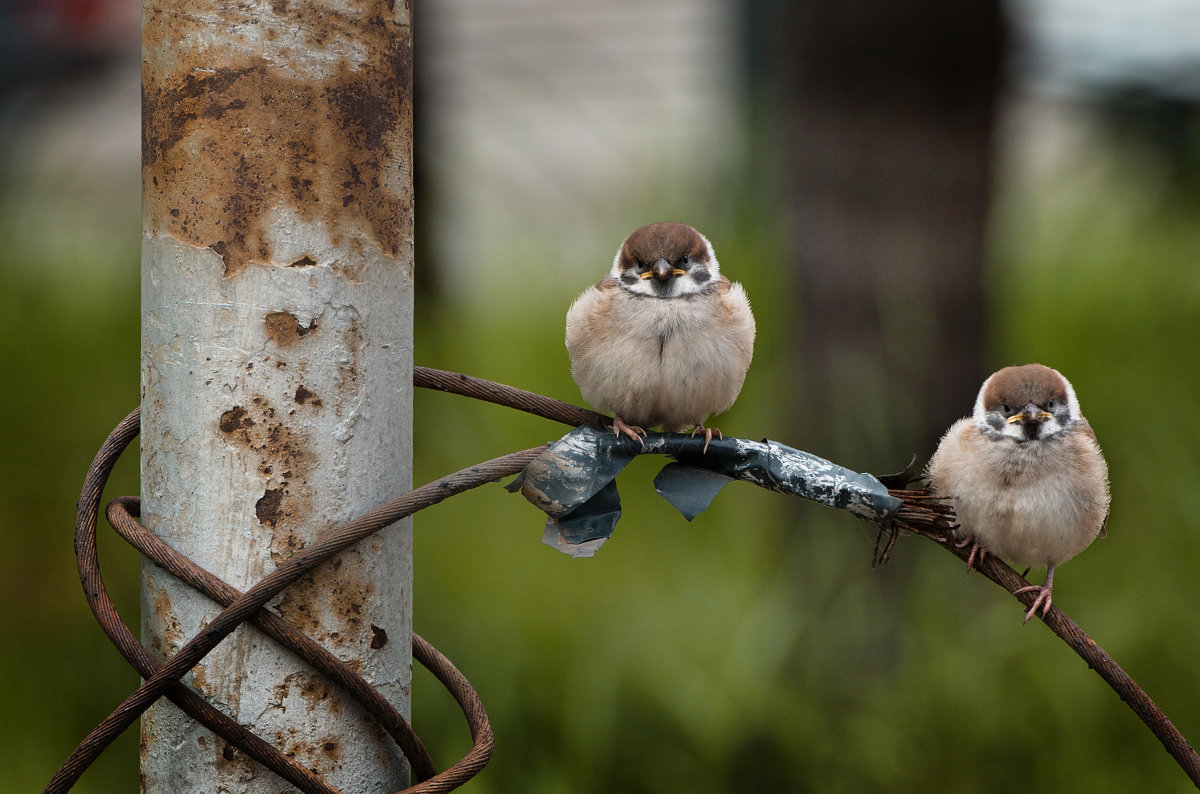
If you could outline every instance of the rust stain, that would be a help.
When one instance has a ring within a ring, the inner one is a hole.
[[[388,642],[388,636],[386,630],[373,624],[369,627],[371,632],[370,649],[379,650],[386,646]]]
[[[320,676],[304,672],[296,672],[287,675],[273,690],[273,700],[282,709],[286,710],[289,702],[295,705],[294,696],[303,701],[302,711],[315,721],[313,725],[320,725],[323,713],[334,717],[342,712],[341,699],[336,691]],[[288,757],[315,771],[330,772],[339,761],[341,736],[329,735],[313,739],[307,732],[299,731],[295,725],[286,725],[275,731],[272,737],[275,745]]]
[[[193,675],[192,686],[199,692],[206,697],[212,697],[214,692],[207,680],[207,674],[206,667],[202,665],[197,665],[193,670]]]
[[[321,588],[314,581],[314,573],[310,573],[301,578],[286,590],[277,608],[281,616],[300,630],[311,635],[320,635],[322,628],[321,616],[315,613],[313,606],[322,596]]]
[[[370,602],[374,588],[368,581],[348,580],[342,572],[339,559],[335,559],[303,577],[286,590],[278,606],[279,614],[299,629],[311,635],[321,637],[326,644],[332,647],[359,646],[361,633],[358,629],[363,623],[366,605]],[[319,604],[329,609],[341,631],[323,625],[322,615],[315,611],[313,604]]]
[[[243,449],[257,461],[257,470],[269,483],[255,505],[255,514],[260,523],[273,529],[270,553],[273,561],[277,566],[306,545],[303,536],[299,531],[312,512],[312,492],[309,477],[317,461],[302,431],[289,425],[286,412],[278,412],[268,399],[261,395],[252,395],[248,406],[238,405],[222,412],[218,425],[228,442]]]
[[[212,749],[215,766],[219,775],[224,775],[226,779],[234,780],[241,779],[248,780],[260,771],[257,767],[257,762],[226,742],[222,740],[215,743]]]
[[[274,694],[274,700],[281,704],[286,704],[289,695],[294,688],[299,696],[308,703],[310,707],[331,699],[332,691],[322,678],[302,672],[295,672],[287,675],[282,682],[275,687]],[[277,732],[277,739],[281,737]],[[286,710],[286,705],[281,706]]]
[[[259,522],[274,527],[278,525],[280,518],[280,508],[284,492],[282,488],[268,488],[263,495],[256,503],[255,512]]]
[[[306,676],[304,685],[300,688],[300,695],[311,704],[315,704],[328,699],[331,694],[327,685],[321,680],[310,676]]]
[[[355,394],[358,390],[359,368],[359,360],[363,345],[363,337],[357,316],[351,316],[348,325],[341,333],[342,341],[346,356],[346,360],[338,365],[338,378],[337,389],[340,394]]]
[[[156,731],[156,709],[149,709],[142,713],[140,731],[140,755],[144,759],[149,748],[149,742],[155,737]],[[142,792],[146,790],[143,784]]]
[[[270,312],[264,319],[264,325],[267,336],[280,347],[289,347],[307,335],[317,330],[317,323],[315,319],[306,326],[302,325],[299,319],[289,312]]]
[[[160,661],[165,660],[181,645],[184,638],[180,623],[174,613],[171,598],[167,591],[159,587],[147,577],[143,577],[146,588],[154,591],[153,599],[154,623],[160,630],[154,634],[151,645],[157,653]]]
[[[234,277],[249,265],[304,266],[335,263],[317,261],[313,252],[281,262],[270,239],[273,214],[282,208],[329,231],[357,230],[389,257],[407,256],[413,233],[411,208],[412,52],[409,28],[392,20],[384,4],[375,4],[353,16],[326,7],[316,16],[305,3],[271,2],[272,19],[263,20],[261,6],[226,6],[218,23],[185,0],[177,6],[145,15],[143,37],[149,51],[162,51],[167,41],[184,43],[157,67],[143,70],[143,190],[161,195],[161,201],[147,202],[147,225],[153,233],[168,234],[192,245],[209,247],[223,258],[225,276]],[[273,50],[277,57],[265,60],[259,44],[246,38],[253,31],[275,32],[292,30],[306,45]],[[307,77],[301,57],[305,48],[330,54],[327,74]],[[345,278],[353,278],[361,263],[337,262]],[[338,54],[363,51],[358,62]]]
[[[373,586],[368,580],[338,580],[328,592],[328,603],[345,626],[356,627],[361,624],[364,605],[370,601],[374,590]]]
[[[219,421],[219,429],[226,434],[232,434],[240,429],[247,428],[253,425],[253,420],[247,417],[247,412],[242,406],[237,406],[224,412]]]
[[[323,401],[303,385],[298,385],[294,398],[297,403],[303,405],[307,403],[315,408],[319,408],[323,406]]]

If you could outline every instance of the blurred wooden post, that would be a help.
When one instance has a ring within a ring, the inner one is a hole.
[[[794,435],[803,448],[873,471],[902,466],[914,452],[926,460],[946,426],[969,411],[985,371],[984,258],[1007,30],[1000,1],[961,3],[933,0],[892,3],[879,0],[816,0],[778,7],[766,28],[782,105],[787,115],[781,163],[789,194],[790,265],[795,275],[796,359],[793,368]]]
[[[410,488],[413,276],[410,1],[330,0],[321,4],[143,0],[142,520],[170,545],[243,590],[322,532]],[[350,701],[297,659],[246,627],[217,647],[187,680],[196,690],[345,792],[384,792],[408,785],[407,767],[395,744]],[[410,701],[411,526],[405,521],[317,569],[274,604],[280,613],[343,658],[356,660],[362,672],[406,714]],[[282,782],[162,701],[143,716],[142,778],[144,791],[278,792]],[[215,607],[149,563],[143,566],[143,637],[167,657],[202,626]]]

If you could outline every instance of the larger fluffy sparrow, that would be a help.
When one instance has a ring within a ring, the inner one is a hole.
[[[668,433],[694,427],[693,434],[704,432],[706,450],[714,430],[703,427],[707,417],[730,408],[740,391],[752,357],[755,324],[744,289],[721,274],[711,243],[693,227],[679,223],[656,223],[634,230],[620,246],[608,276],[575,300],[566,316],[566,342],[574,378],[588,404],[614,413],[614,432],[640,440],[647,428],[661,425]]]
[[[1057,371],[1037,363],[999,370],[982,383],[972,416],[959,420],[947,431],[929,465],[928,474],[933,492],[953,504],[964,544],[972,543],[968,566],[989,551],[1016,565],[1048,568],[1043,585],[1020,588],[1017,592],[1036,591],[1038,595],[1025,617],[1026,622],[1040,609],[1043,617],[1051,606],[1054,569],[1088,547],[1097,537],[1104,537],[1110,501],[1107,468],[1092,428],[1082,414],[1072,385]]]

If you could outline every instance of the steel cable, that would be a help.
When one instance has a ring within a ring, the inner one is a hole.
[[[247,619],[341,685],[391,734],[408,758],[419,783],[405,792],[442,792],[452,790],[476,774],[489,760],[494,742],[485,709],[467,680],[450,662],[417,634],[412,635],[413,654],[451,693],[467,718],[474,746],[461,760],[437,774],[425,748],[400,714],[359,675],[264,605],[300,576],[364,538],[413,513],[469,489],[517,472],[546,449],[545,445],[502,456],[430,482],[331,531],[243,593],[177,554],[137,522],[139,500],[123,496],[110,503],[106,515],[118,533],[153,561],[226,608],[163,665],[156,661],[123,623],[105,589],[96,552],[96,528],[101,492],[118,457],[138,433],[139,415],[135,410],[118,425],[96,456],[86,478],[77,509],[75,544],[81,582],[94,615],[114,644],[146,681],[82,741],[48,784],[46,792],[65,792],[115,737],[164,694],[193,718],[303,791],[327,794],[338,791],[213,706],[178,680],[231,632]],[[1152,700],[1095,642],[1054,605],[1043,621],[1096,671],[1143,720],[1194,783],[1200,784],[1200,758]],[[502,405],[568,424],[606,428],[612,421],[603,415],[535,393],[457,373],[414,366],[414,384]],[[882,563],[890,554],[899,528],[925,535],[962,558],[966,552],[947,542],[953,515],[924,489],[903,490],[912,470],[894,477],[888,485],[903,504],[891,527],[877,540],[872,559]],[[979,567],[983,574],[1011,593],[1026,581],[991,555]],[[1024,603],[1033,596],[1015,596]]]

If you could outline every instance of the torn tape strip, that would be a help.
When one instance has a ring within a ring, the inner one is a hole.
[[[572,555],[589,556],[610,536],[621,511],[613,479],[637,454],[663,454],[676,458],[680,463],[667,465],[655,480],[656,489],[690,520],[707,507],[723,485],[731,479],[741,479],[771,490],[815,501],[887,527],[901,504],[874,475],[855,472],[808,453],[768,440],[759,442],[736,438],[713,440],[704,452],[704,439],[676,433],[649,434],[644,443],[580,425],[535,459],[509,487],[520,492],[549,516],[544,542]]]

